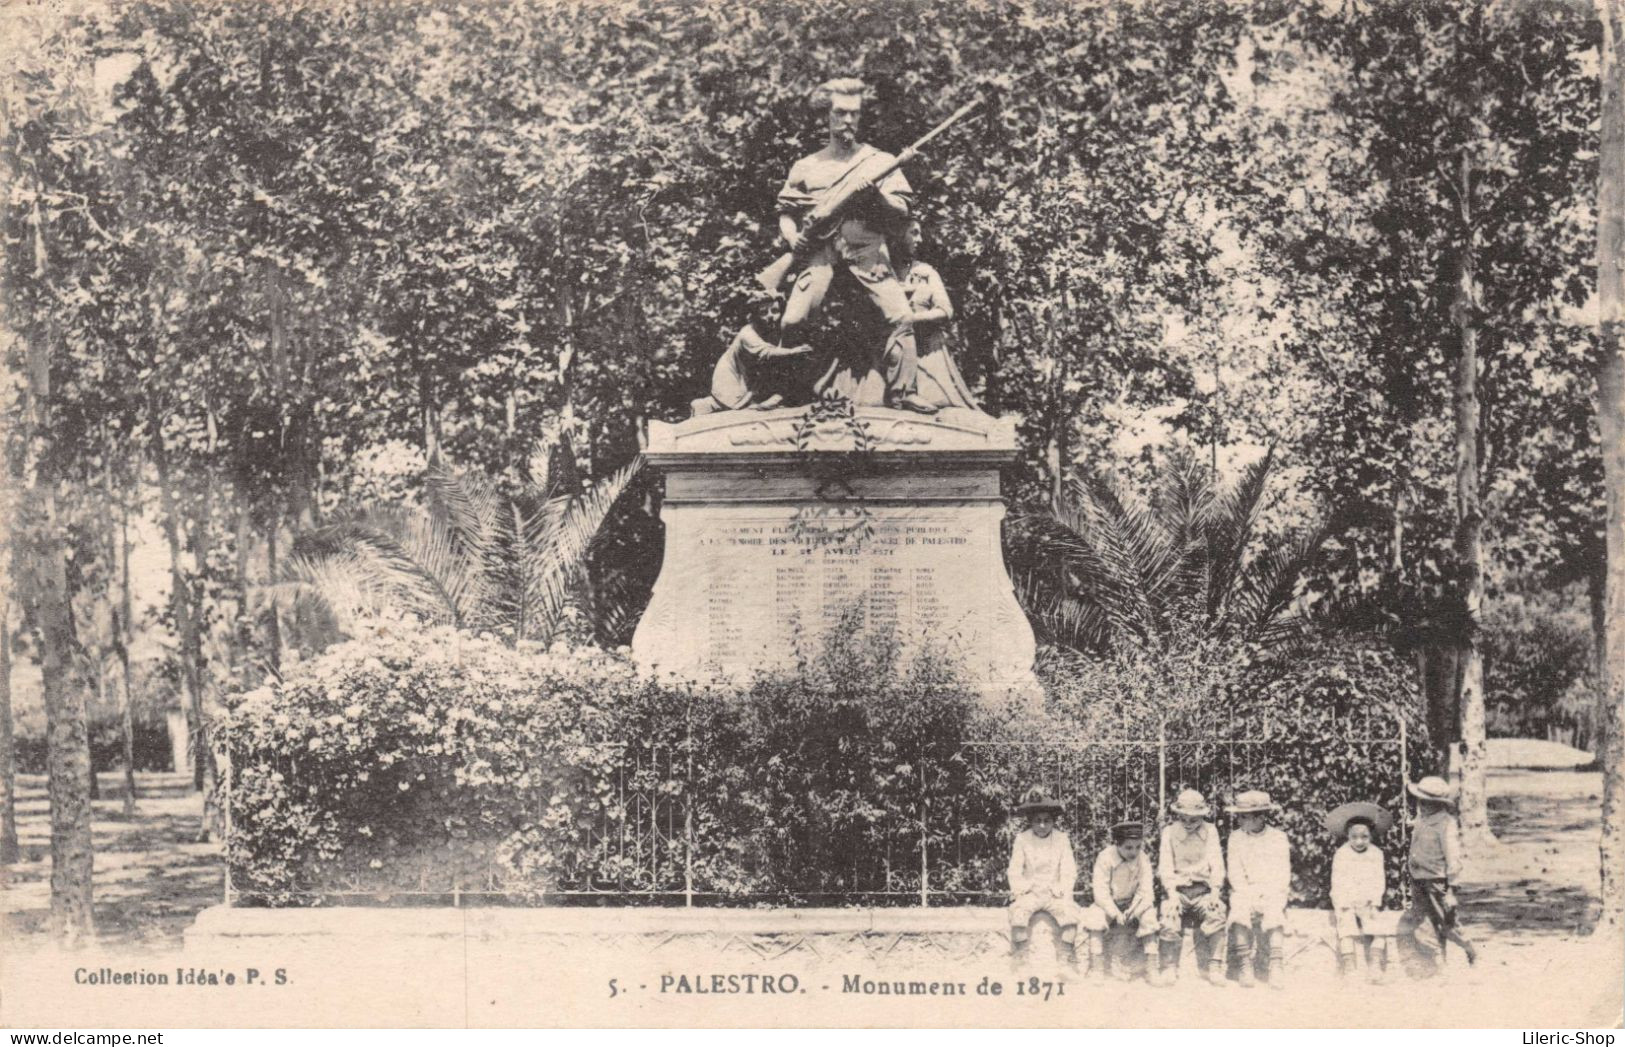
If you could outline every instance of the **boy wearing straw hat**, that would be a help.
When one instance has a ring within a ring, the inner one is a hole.
[[[1084,914],[1085,926],[1089,933],[1089,948],[1092,974],[1099,980],[1105,977],[1105,958],[1108,933],[1114,928],[1120,933],[1131,929],[1145,956],[1147,979],[1154,984],[1160,983],[1157,939],[1158,925],[1154,901],[1154,886],[1152,868],[1144,847],[1146,832],[1142,822],[1132,821],[1115,824],[1111,829],[1112,843],[1098,854],[1092,870],[1093,903]],[[1129,970],[1127,961],[1113,964],[1120,977],[1127,977]]]
[[[1291,877],[1290,844],[1284,832],[1267,824],[1266,816],[1279,809],[1264,790],[1243,791],[1225,811],[1239,819],[1239,830],[1230,834],[1227,872],[1231,890],[1229,917],[1232,949],[1239,963],[1239,984],[1247,988],[1255,984],[1254,969],[1255,948],[1261,938],[1266,955],[1268,984],[1275,989],[1283,989],[1283,934]]]
[[[1428,776],[1413,784],[1407,782],[1407,791],[1417,800],[1418,814],[1413,824],[1408,862],[1413,891],[1410,908],[1400,920],[1399,935],[1412,939],[1427,959],[1432,960],[1433,947],[1420,932],[1424,920],[1432,926],[1437,939],[1438,961],[1444,961],[1446,941],[1454,941],[1463,951],[1470,965],[1476,962],[1477,951],[1456,926],[1458,905],[1452,883],[1461,873],[1460,843],[1455,814],[1455,789],[1439,776]]]
[[[1076,938],[1082,912],[1074,899],[1077,870],[1070,839],[1054,825],[1064,809],[1042,786],[1030,789],[1015,814],[1026,819],[1029,826],[1015,838],[1007,874],[1013,899],[1009,911],[1013,957],[1019,964],[1029,946],[1031,921],[1040,913],[1049,913],[1059,928],[1058,954],[1069,966],[1077,967]]]
[[[1362,943],[1369,954],[1366,965],[1370,980],[1379,984],[1386,980],[1389,940],[1393,935],[1397,914],[1381,912],[1386,886],[1383,851],[1372,842],[1374,836],[1390,831],[1394,818],[1381,806],[1367,802],[1348,802],[1336,808],[1326,815],[1325,825],[1334,836],[1345,841],[1335,853],[1332,861],[1330,892],[1336,926],[1339,975],[1348,978],[1357,968]]]
[[[1170,983],[1177,979],[1184,929],[1192,925],[1198,966],[1213,986],[1226,987],[1224,978],[1226,909],[1219,895],[1225,880],[1224,856],[1216,827],[1207,819],[1212,811],[1200,792],[1185,788],[1169,808],[1177,820],[1163,828],[1159,843],[1158,877],[1166,893],[1160,921],[1162,979]]]

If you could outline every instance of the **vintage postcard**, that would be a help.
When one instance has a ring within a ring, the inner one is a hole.
[[[0,560],[0,1023],[11,1029],[642,1026],[1618,1028],[1625,982],[1625,702],[1625,4],[1399,0],[1366,3],[1019,0],[451,4],[440,0],[68,0],[4,6],[4,550]]]

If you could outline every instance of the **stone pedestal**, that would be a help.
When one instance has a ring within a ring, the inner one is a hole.
[[[899,644],[901,665],[918,656],[952,658],[983,693],[1033,692],[1034,635],[1014,596],[1002,555],[999,468],[1017,454],[1014,425],[972,410],[949,410],[930,417],[875,407],[860,407],[851,416],[816,419],[805,409],[730,412],[652,426],[647,461],[665,474],[665,555],[659,579],[633,642],[634,657],[648,669],[689,679],[741,681],[759,670],[793,666],[799,653],[816,655],[829,631],[844,623]]]

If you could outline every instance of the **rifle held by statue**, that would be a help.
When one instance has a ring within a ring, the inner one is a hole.
[[[827,189],[823,196],[807,215],[802,227],[802,248],[800,252],[788,251],[758,275],[757,279],[763,287],[771,291],[778,290],[793,269],[834,233],[845,212],[861,194],[847,180],[865,161],[861,161],[842,174],[841,178]],[[869,178],[867,188],[878,186],[897,169],[914,158],[934,138],[982,104],[982,98],[977,98],[963,106],[905,149],[884,168]]]

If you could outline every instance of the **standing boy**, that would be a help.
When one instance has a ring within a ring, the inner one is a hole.
[[[1221,988],[1227,986],[1224,978],[1226,909],[1219,895],[1225,880],[1224,856],[1216,827],[1207,818],[1212,812],[1201,793],[1193,789],[1182,790],[1170,808],[1177,820],[1162,829],[1159,846],[1158,877],[1166,893],[1160,922],[1162,978],[1169,982],[1177,980],[1185,926],[1193,926],[1197,963],[1211,984]]]
[[[1418,812],[1411,835],[1408,865],[1413,890],[1411,906],[1400,922],[1399,932],[1402,937],[1413,940],[1431,966],[1435,946],[1427,941],[1421,929],[1424,920],[1431,925],[1437,939],[1437,960],[1442,963],[1445,956],[1445,941],[1454,941],[1463,951],[1470,965],[1476,962],[1477,951],[1456,926],[1458,904],[1452,884],[1461,874],[1460,842],[1455,815],[1455,789],[1440,777],[1428,776],[1406,788],[1418,802]]]
[[[1160,984],[1159,960],[1157,942],[1158,923],[1155,909],[1153,875],[1149,858],[1145,851],[1145,827],[1140,821],[1115,824],[1111,830],[1112,844],[1101,851],[1092,867],[1093,904],[1085,914],[1085,925],[1088,929],[1091,970],[1097,980],[1105,977],[1105,960],[1108,935],[1115,927],[1118,936],[1131,929],[1145,956],[1147,979],[1153,984]],[[1120,977],[1127,977],[1129,970],[1127,959],[1119,949],[1113,967]]]
[[[1059,928],[1058,954],[1071,968],[1078,966],[1075,945],[1081,911],[1074,898],[1077,874],[1075,859],[1067,834],[1056,828],[1056,821],[1064,808],[1042,787],[1031,788],[1014,814],[1027,819],[1027,828],[1016,837],[1008,869],[1009,884],[1013,898],[1009,912],[1012,942],[1012,957],[1018,964],[1024,959],[1029,943],[1031,922],[1040,913],[1049,913]]]
[[[1264,790],[1243,791],[1226,811],[1239,819],[1239,831],[1231,833],[1228,849],[1228,878],[1231,889],[1229,916],[1232,947],[1239,962],[1239,984],[1246,988],[1255,985],[1254,966],[1255,948],[1261,938],[1267,959],[1266,978],[1273,989],[1283,989],[1284,926],[1291,879],[1290,844],[1284,832],[1266,823],[1266,815],[1279,809]]]

